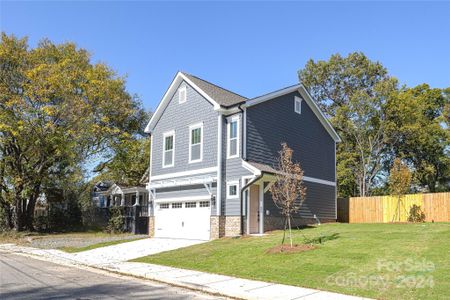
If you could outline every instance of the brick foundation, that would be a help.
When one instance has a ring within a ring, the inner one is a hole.
[[[155,227],[154,216],[149,216],[148,219],[149,217],[148,224],[148,233],[150,237],[154,237],[155,231]]]
[[[239,236],[241,233],[241,217],[239,216],[226,216],[224,217],[225,221],[225,225],[224,223],[225,229],[225,236]]]
[[[227,236],[236,236],[240,235],[240,222],[241,218],[238,216],[211,216],[210,221],[210,239],[216,239]]]
[[[217,239],[223,236],[223,233],[221,232],[223,228],[223,226],[221,226],[222,221],[223,223],[222,217],[218,216],[211,216],[210,219],[210,239]]]

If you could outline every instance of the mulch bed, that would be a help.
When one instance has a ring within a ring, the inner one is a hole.
[[[303,252],[311,250],[316,249],[316,246],[304,244],[295,244],[291,247],[290,245],[278,245],[274,247],[267,250],[266,253],[270,254],[283,253],[296,253]]]

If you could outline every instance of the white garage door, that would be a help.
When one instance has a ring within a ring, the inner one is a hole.
[[[161,202],[156,204],[155,213],[155,237],[161,237],[182,238],[191,239],[210,240],[210,201],[192,201],[174,202]]]

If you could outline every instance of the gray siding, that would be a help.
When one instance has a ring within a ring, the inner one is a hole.
[[[178,92],[176,92],[157,123],[153,132],[152,167],[152,176],[211,167],[217,166],[217,114],[213,109],[213,105],[186,83],[184,82],[179,85],[187,87],[187,102],[179,104],[178,99]],[[189,126],[203,121],[203,161],[189,164]],[[171,130],[175,130],[175,144],[174,167],[162,168],[163,146],[163,134]]]
[[[306,192],[306,198],[304,202],[300,211],[300,216],[306,218],[312,218],[314,214],[320,219],[336,219],[335,187],[316,183],[308,182],[305,181],[304,183],[307,189]],[[275,205],[272,199],[271,193],[267,192],[264,196],[264,209],[270,211],[270,215],[275,216],[280,216],[280,211]]]
[[[286,142],[294,151],[294,160],[300,162],[306,176],[332,181],[335,181],[335,155],[334,151],[335,143],[333,139],[322,125],[306,102],[302,100],[302,114],[297,114],[294,110],[294,96],[301,96],[297,91],[247,108],[247,159],[253,161],[266,164],[275,164],[282,142]]]
[[[161,201],[159,200],[168,199],[182,197],[186,197],[193,196],[191,197],[200,196],[209,196],[209,193],[203,185],[192,185],[190,186],[183,186],[170,188],[158,189],[156,192],[156,200]],[[217,194],[216,193],[216,187],[215,184],[212,188],[213,195]]]
[[[253,174],[246,169],[242,167],[242,155],[239,156],[239,157],[227,159],[227,126],[228,120],[233,116],[228,116],[227,118],[224,118],[225,122],[223,128],[223,147],[222,145],[223,153],[223,164],[222,193],[222,214],[228,216],[239,216],[241,212],[240,205],[240,192],[238,198],[227,199],[226,194],[226,183],[229,181],[239,181],[239,191],[242,186],[241,180],[242,176],[248,176]],[[238,115],[240,119],[240,124],[239,133],[240,137],[239,146],[239,153],[242,154],[242,150],[243,145],[242,140],[243,131],[242,114],[240,113],[233,115],[234,116]]]

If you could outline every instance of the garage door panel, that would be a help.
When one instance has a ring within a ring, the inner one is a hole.
[[[200,201],[189,201],[185,202],[182,202],[181,208],[176,208],[181,204],[173,204],[181,202],[164,203],[163,206],[169,208],[161,208],[161,203],[157,204],[155,211],[155,236],[158,237],[183,238],[209,240],[210,238],[210,207],[200,207]],[[195,208],[193,205],[195,202]]]

